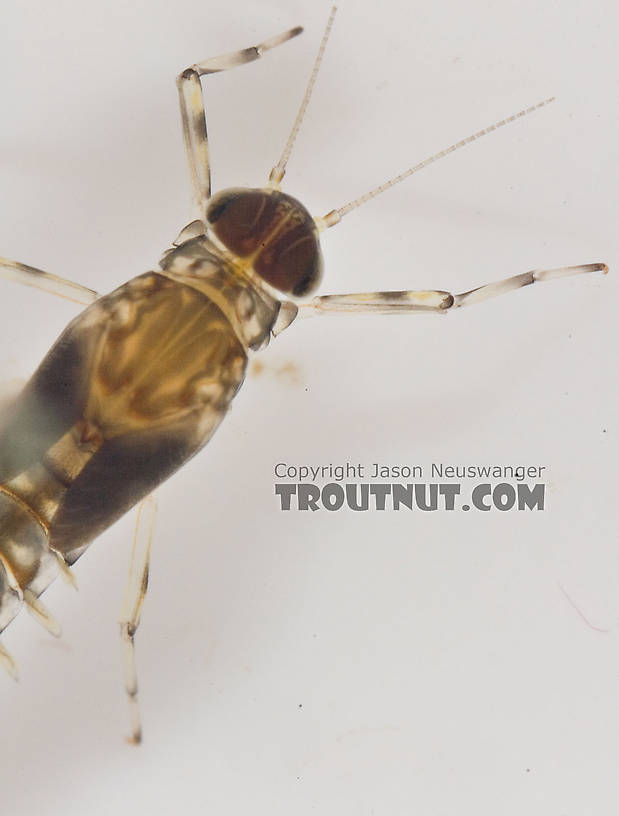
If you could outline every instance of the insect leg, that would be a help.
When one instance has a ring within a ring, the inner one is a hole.
[[[18,672],[16,663],[8,651],[0,644],[0,663],[7,672],[13,679],[18,680]]]
[[[9,565],[0,553],[0,630],[3,630],[18,613],[23,603],[23,593]],[[18,680],[18,672],[16,662],[0,642],[0,664],[14,680]]]
[[[99,297],[98,293],[81,285],[30,266],[6,259],[0,257],[0,277],[25,285],[34,287],[77,303],[88,305]]]
[[[200,81],[200,76],[219,72],[257,60],[263,53],[301,33],[302,27],[296,27],[271,38],[255,46],[209,59],[191,66],[181,73],[177,79],[185,145],[200,219],[204,219],[206,203],[210,197],[211,190],[210,167],[206,121],[202,89]]]
[[[607,273],[608,269],[604,263],[594,263],[546,270],[537,270],[517,275],[458,294],[438,290],[420,291],[397,291],[319,296],[300,306],[301,315],[351,312],[356,313],[382,313],[386,314],[416,312],[427,312],[444,313],[452,309],[481,302],[487,299],[504,294],[537,282],[597,271]]]
[[[23,596],[26,607],[35,620],[39,623],[51,634],[55,637],[60,637],[61,633],[61,629],[60,625],[52,615],[40,599],[29,589],[23,590]]]
[[[123,608],[121,623],[121,634],[125,679],[125,686],[129,699],[131,714],[132,731],[129,741],[136,745],[141,742],[142,734],[141,720],[137,695],[138,691],[134,638],[140,622],[141,612],[148,585],[150,551],[151,547],[156,511],[156,502],[152,493],[140,503],[134,537],[129,576]]]

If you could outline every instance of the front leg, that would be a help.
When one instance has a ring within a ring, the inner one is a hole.
[[[300,34],[303,29],[298,26],[254,46],[209,59],[191,66],[181,73],[177,79],[185,144],[195,196],[199,209],[199,216],[202,221],[205,216],[207,202],[211,194],[210,164],[206,121],[202,88],[200,80],[200,76],[219,72],[257,60],[267,51]]]

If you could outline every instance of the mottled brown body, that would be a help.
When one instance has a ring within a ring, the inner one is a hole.
[[[96,301],[69,324],[40,365],[0,427],[0,626],[5,626],[18,610],[15,596],[27,589],[39,595],[56,575],[58,554],[70,566],[91,541],[203,447],[223,418],[244,377],[248,350],[266,343],[281,306],[224,257],[206,237],[199,236],[166,253],[160,272],[145,273]]]

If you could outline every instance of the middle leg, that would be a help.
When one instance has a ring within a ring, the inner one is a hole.
[[[609,268],[603,263],[592,263],[583,265],[544,270],[536,270],[507,278],[503,280],[481,286],[463,293],[455,294],[442,290],[376,292],[319,296],[300,306],[299,311],[301,315],[337,313],[366,313],[385,314],[419,312],[445,313],[454,308],[475,304],[535,283],[580,274],[601,271],[606,274]]]
[[[99,297],[98,293],[82,285],[18,262],[0,257],[0,277],[24,285],[33,287],[82,305],[90,305]]]

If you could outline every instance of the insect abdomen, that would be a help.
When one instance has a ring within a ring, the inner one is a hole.
[[[17,496],[7,492],[6,488],[0,488],[0,632],[4,629],[17,614],[22,606],[24,591],[29,591],[36,595],[40,594],[58,573],[58,562],[49,549],[47,531],[39,518]]]

